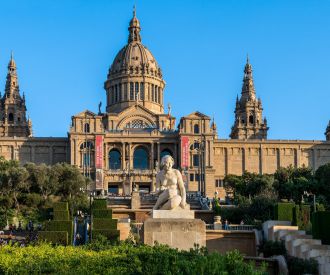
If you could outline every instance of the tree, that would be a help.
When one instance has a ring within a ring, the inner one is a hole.
[[[58,187],[58,179],[56,175],[54,175],[52,168],[44,164],[38,165],[37,165],[33,163],[28,163],[23,167],[25,167],[29,174],[28,180],[29,184],[30,191],[42,195],[42,196],[45,201],[48,197],[48,196],[55,193]]]
[[[325,199],[327,202],[329,208],[330,202],[330,163],[327,164],[323,165],[318,168],[315,173],[316,189],[316,194],[322,195]]]

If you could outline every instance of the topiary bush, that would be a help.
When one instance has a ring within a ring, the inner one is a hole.
[[[92,207],[94,209],[107,209],[107,200],[105,199],[94,199]]]
[[[68,203],[66,202],[57,202],[53,204],[53,210],[56,211],[66,211],[70,210],[68,208]]]
[[[69,241],[68,231],[41,231],[39,232],[38,233],[38,240],[41,241],[47,241],[52,243],[53,244],[58,244],[67,245]]]
[[[322,244],[325,244],[330,245],[330,211],[319,211],[321,212],[316,212],[312,214],[312,232],[313,238],[322,240]]]
[[[275,205],[274,212],[274,216],[275,220],[286,221],[288,221],[292,222],[293,220],[293,213],[295,204],[293,203],[278,203]]]

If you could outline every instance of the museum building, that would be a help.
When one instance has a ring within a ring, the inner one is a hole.
[[[26,117],[25,94],[21,96],[18,81],[16,64],[12,56],[8,65],[8,70],[4,94],[0,96],[0,155],[8,159],[18,160],[23,164],[27,162],[54,164],[60,162],[67,162],[78,167],[83,174],[93,179],[95,190],[105,193],[128,195],[134,190],[149,192],[154,189],[156,175],[159,169],[162,156],[170,154],[174,159],[176,168],[181,169],[189,191],[201,192],[205,196],[212,197],[217,190],[220,197],[224,196],[223,179],[228,174],[240,175],[245,171],[263,174],[273,173],[280,167],[292,166],[297,167],[308,166],[315,170],[321,165],[330,162],[330,124],[326,130],[326,141],[294,140],[267,140],[268,124],[262,113],[263,109],[261,100],[257,98],[253,80],[252,67],[248,59],[245,65],[241,95],[236,100],[234,123],[231,130],[230,139],[219,139],[215,122],[208,116],[197,111],[180,118],[177,125],[176,118],[172,116],[170,106],[164,111],[165,83],[161,69],[150,50],[142,44],[140,23],[134,11],[133,17],[129,24],[129,34],[127,43],[118,53],[110,67],[104,86],[106,93],[106,108],[104,113],[99,105],[98,113],[87,110],[73,116],[68,137],[59,138],[45,137],[32,137],[32,121]]]

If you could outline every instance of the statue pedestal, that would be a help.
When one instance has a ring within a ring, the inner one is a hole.
[[[194,211],[186,210],[153,210],[152,214],[152,218],[148,219],[144,222],[143,234],[144,244],[153,246],[157,242],[161,244],[166,244],[173,248],[177,248],[180,250],[189,250],[190,248],[194,248],[194,244],[198,244],[201,247],[206,246],[206,225],[201,219],[194,219]]]

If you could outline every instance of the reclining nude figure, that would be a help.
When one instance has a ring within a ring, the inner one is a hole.
[[[176,208],[180,208],[185,209],[189,206],[186,202],[186,192],[184,184],[181,173],[177,169],[173,169],[174,161],[170,155],[167,155],[162,158],[161,162],[161,166],[162,170],[157,174],[156,179],[156,192],[159,196],[155,205],[153,208],[155,210],[159,209],[162,210],[171,210]]]

